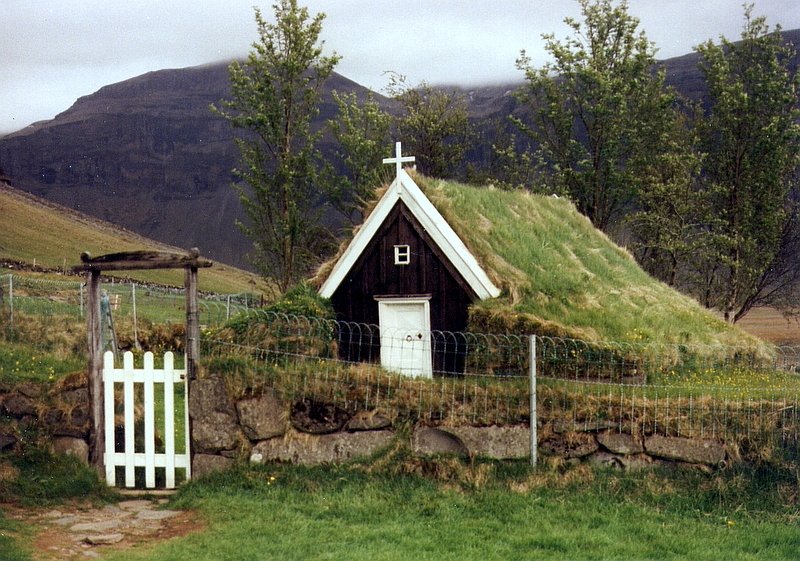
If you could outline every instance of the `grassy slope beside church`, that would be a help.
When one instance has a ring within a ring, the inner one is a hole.
[[[189,248],[175,248],[138,235],[111,224],[40,199],[0,182],[0,260],[7,260],[56,269],[80,264],[80,252],[88,251],[95,256],[107,253],[145,249],[175,252],[184,252]],[[202,271],[199,276],[200,290],[223,293],[262,292],[263,283],[258,276],[221,263],[214,263],[213,267]],[[126,276],[142,281],[175,286],[184,286],[183,271],[163,271],[125,272]]]
[[[761,346],[759,341],[741,330],[727,324],[693,300],[651,277],[639,267],[629,253],[612,242],[564,199],[534,195],[520,191],[504,191],[430,179],[416,175],[415,180],[464,241],[503,292],[502,297],[475,303],[471,313],[472,328],[478,331],[506,331],[577,338],[589,341],[611,341],[637,343]]]

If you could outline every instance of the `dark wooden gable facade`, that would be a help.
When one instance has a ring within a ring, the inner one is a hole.
[[[478,297],[402,201],[398,201],[354,265],[330,298],[339,318],[355,323],[378,324],[378,297],[422,296],[430,297],[431,331],[464,331],[467,324],[467,308]],[[400,265],[395,264],[395,246],[409,246],[409,263]]]

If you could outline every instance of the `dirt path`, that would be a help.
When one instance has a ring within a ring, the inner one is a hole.
[[[100,507],[83,504],[62,505],[55,509],[26,509],[2,504],[0,508],[9,518],[20,521],[35,528],[34,549],[33,558],[37,561],[68,561],[99,558],[111,550],[137,548],[202,530],[204,525],[197,515],[189,511],[174,511],[162,509],[165,499],[149,500],[128,500]]]

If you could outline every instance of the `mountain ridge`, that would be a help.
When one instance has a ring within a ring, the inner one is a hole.
[[[248,267],[246,256],[252,244],[233,224],[244,217],[236,191],[231,188],[232,170],[239,160],[230,123],[209,111],[209,105],[229,97],[228,61],[184,68],[156,70],[102,88],[81,98],[51,120],[41,121],[0,138],[0,176],[8,176],[17,188],[174,246],[197,247],[211,259],[240,267]],[[471,152],[469,157],[486,159],[493,134],[506,115],[521,110],[512,94],[524,81],[458,89],[465,96],[471,121],[485,134],[483,145]],[[660,62],[665,68],[667,82],[689,97],[698,99],[703,97],[702,75],[697,67],[698,54],[692,53]],[[313,123],[317,128],[336,115],[336,106],[331,94],[333,90],[367,96],[368,89],[335,72],[325,86],[319,115]],[[375,97],[386,110],[395,110],[395,102],[375,92]],[[783,32],[787,40],[800,45],[800,29]],[[320,148],[327,154],[332,148],[328,140]]]

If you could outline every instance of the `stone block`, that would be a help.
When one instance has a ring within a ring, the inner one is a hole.
[[[635,471],[652,468],[663,463],[662,461],[653,459],[653,458],[645,454],[637,454],[633,455],[629,455],[619,456],[618,458],[626,471]]]
[[[291,430],[282,437],[261,441],[254,446],[250,457],[252,462],[266,462],[277,461],[305,465],[332,464],[343,463],[359,457],[369,456],[390,444],[396,435],[391,431],[383,431],[345,432],[322,435],[312,435]]]
[[[77,405],[89,407],[89,393],[87,388],[79,388],[71,390],[65,391],[58,394],[58,398],[66,404],[72,406]]]
[[[43,419],[46,425],[52,430],[54,430],[65,423],[65,412],[58,408],[50,408],[44,413]]]
[[[585,458],[587,462],[598,467],[607,468],[618,469],[620,470],[625,468],[619,456],[602,450],[599,450]]]
[[[124,538],[124,534],[120,533],[113,533],[109,534],[99,534],[89,535],[83,538],[84,543],[95,546],[100,545],[112,545],[121,542]]]
[[[43,417],[45,423],[53,435],[58,436],[71,436],[77,438],[85,438],[89,436],[91,418],[87,407],[79,406],[74,406],[68,413],[58,408],[52,408],[47,410]]]
[[[555,420],[552,424],[552,431],[559,434],[567,433],[582,432],[597,432],[611,429],[617,427],[616,423],[611,421],[595,420],[580,421],[574,420]]]
[[[16,386],[16,391],[25,396],[34,400],[37,400],[42,397],[45,392],[42,384],[39,384],[31,382],[24,382]]]
[[[539,450],[548,455],[557,456],[569,459],[576,459],[591,455],[599,449],[599,445],[593,435],[588,433],[570,433],[572,434],[561,435],[551,438],[539,443]]]
[[[335,405],[307,399],[296,402],[293,406],[290,417],[291,424],[296,430],[311,434],[329,434],[341,430],[349,419],[349,413]]]
[[[284,405],[271,391],[260,396],[239,401],[236,405],[239,418],[239,422],[246,437],[251,440],[264,440],[285,434],[287,427],[286,413]]]
[[[10,449],[17,443],[18,439],[15,435],[8,433],[0,433],[0,452],[5,450]]]
[[[645,439],[644,446],[648,454],[661,458],[689,463],[700,464],[711,466],[719,466],[724,464],[726,457],[726,451],[724,445],[718,441],[693,439],[678,437],[668,437],[657,435],[653,435]]]
[[[38,416],[36,405],[32,399],[18,392],[14,392],[5,396],[2,403],[2,412],[11,417],[19,419],[29,416],[34,417]]]
[[[198,478],[208,474],[224,470],[229,468],[234,465],[234,460],[217,455],[205,454],[195,454],[192,463],[192,476]]]
[[[451,432],[439,428],[425,427],[419,427],[414,430],[412,437],[412,450],[415,455],[423,456],[445,454],[453,454],[466,457],[469,456],[469,449],[461,439]]]
[[[611,452],[624,455],[638,454],[644,452],[644,447],[640,440],[636,439],[632,435],[618,432],[606,431],[597,434],[597,440],[600,445]]]
[[[513,426],[499,426],[477,427],[466,426],[456,427],[439,427],[439,429],[456,436],[466,448],[469,456],[474,457],[482,457],[502,460],[509,459],[518,459],[530,457],[530,431],[528,425],[517,425]]]
[[[196,380],[192,382],[189,401],[190,413],[193,418],[201,418],[213,412],[222,413],[235,417],[236,412],[232,401],[228,395],[223,379],[219,376],[211,376],[209,377]]]
[[[375,411],[359,411],[346,423],[345,430],[352,431],[369,431],[385,429],[391,427],[391,420],[384,416],[379,414]]]
[[[67,436],[53,438],[52,445],[54,454],[73,456],[77,458],[83,463],[88,465],[89,461],[89,447],[86,441],[80,438],[75,438]]]
[[[192,447],[199,454],[215,454],[224,450],[232,450],[238,447],[241,441],[241,430],[235,418],[230,414],[217,411],[209,411],[204,415],[194,418],[192,429]]]
[[[72,408],[69,415],[69,421],[72,426],[78,428],[88,426],[91,420],[91,415],[88,406],[77,406]]]

